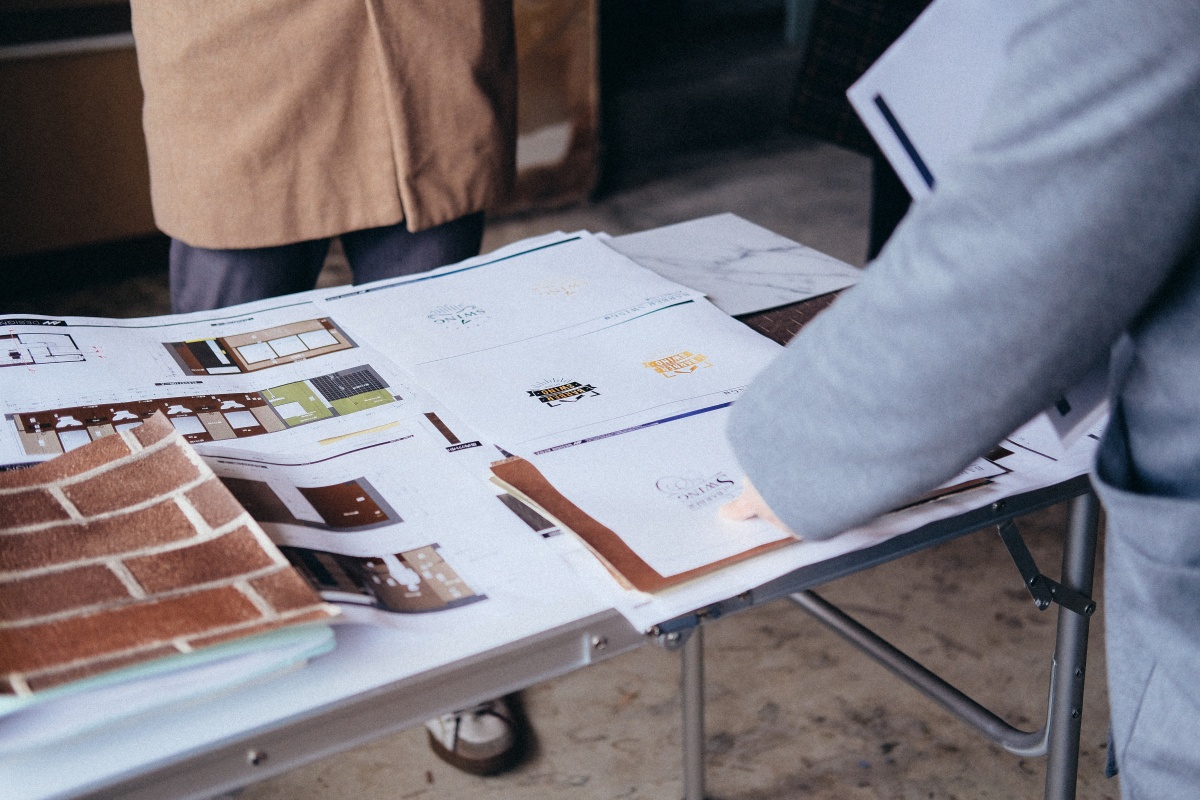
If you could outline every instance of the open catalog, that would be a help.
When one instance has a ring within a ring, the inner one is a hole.
[[[723,433],[730,406],[781,347],[707,300],[747,311],[732,274],[776,306],[840,290],[855,282],[857,270],[728,214],[616,239],[581,233],[544,235],[434,272],[359,286],[325,289],[208,312],[140,319],[16,317],[0,318],[0,464],[14,471],[105,441],[132,441],[144,421],[156,419],[198,455],[187,468],[210,471],[249,518],[245,546],[275,545],[228,600],[262,615],[277,594],[305,614],[329,615],[315,596],[338,607],[342,619],[386,626],[404,638],[405,673],[413,674],[615,607],[641,630],[752,588],[800,567],[869,545],[1007,494],[1086,471],[1087,456],[1055,450],[1036,431],[1007,441],[938,493],[861,529],[824,542],[802,542],[761,520],[727,522],[716,509],[741,491],[742,473]],[[0,589],[35,576],[61,579],[66,568],[48,545],[45,564],[20,563],[9,556],[17,535],[49,542],[64,520],[34,512],[1,520]],[[71,565],[107,574],[134,596],[145,590],[141,575],[98,551]],[[187,522],[223,532],[242,524],[201,519],[205,505],[172,500],[169,511]],[[7,633],[56,621],[52,610],[1,620]],[[154,537],[137,558],[168,560],[184,545]],[[112,480],[110,497],[156,474],[146,469]],[[73,497],[75,478],[45,490],[57,501]],[[112,514],[144,512],[143,505],[118,503]],[[198,572],[191,588],[221,588]],[[691,288],[640,265],[639,261],[695,285]],[[285,565],[300,579],[268,578]],[[55,514],[80,513],[66,501]]]

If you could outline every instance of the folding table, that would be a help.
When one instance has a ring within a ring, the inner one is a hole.
[[[639,632],[614,610],[606,610],[434,671],[398,680],[388,676],[387,661],[396,654],[388,648],[386,631],[352,626],[339,629],[337,649],[295,672],[135,724],[117,725],[103,732],[0,760],[0,781],[8,798],[126,797],[135,798],[202,798],[215,796],[377,737],[420,724],[426,718],[531,685],[653,642],[681,652],[682,670],[685,798],[699,800],[704,797],[703,626],[716,618],[778,599],[788,598],[1009,751],[1021,755],[1049,754],[1046,797],[1074,798],[1089,618],[1096,604],[1090,599],[1099,509],[1085,476],[1023,493],[917,529],[868,548],[805,567],[748,591],[660,624],[649,635]],[[813,587],[954,538],[997,524],[1024,582],[1038,606],[1061,604],[1045,727],[1035,732],[1016,730],[811,592]],[[1011,522],[1015,517],[1070,499],[1072,516],[1065,540],[1063,574],[1059,582],[1041,575]],[[749,325],[783,342],[832,300],[827,296],[747,318]]]

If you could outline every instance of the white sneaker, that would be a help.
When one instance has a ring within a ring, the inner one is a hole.
[[[512,765],[519,754],[520,738],[509,698],[498,698],[465,710],[431,719],[425,723],[431,748],[438,757],[460,770],[477,775],[492,775]]]

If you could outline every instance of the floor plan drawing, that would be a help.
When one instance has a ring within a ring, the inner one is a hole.
[[[353,348],[357,346],[329,317],[301,321],[250,332],[227,336],[166,343],[164,345],[185,373],[191,375],[212,375],[246,373]]]
[[[23,366],[62,363],[81,362],[87,360],[70,334],[36,332],[4,335],[0,335],[0,366]]]

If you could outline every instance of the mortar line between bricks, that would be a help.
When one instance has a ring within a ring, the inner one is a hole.
[[[113,558],[104,563],[108,568],[121,582],[134,600],[141,600],[147,598],[147,593],[134,576],[119,558]]]
[[[231,582],[231,585],[245,596],[263,616],[266,621],[273,621],[277,620],[279,616],[279,612],[258,593],[249,583],[249,578],[245,577],[241,577]]]
[[[10,621],[0,621],[0,630],[15,630],[108,611],[113,611],[137,605],[147,605],[205,591],[227,587],[238,589],[261,613],[262,607],[237,586],[237,582],[255,580],[275,573],[286,568],[273,564],[253,571],[234,574],[203,583],[192,584],[175,589],[145,595],[141,598],[128,597],[86,606],[75,607],[50,614]],[[272,609],[272,613],[279,614]],[[260,602],[265,603],[260,597]]]
[[[25,696],[31,696],[33,693],[28,684],[23,674],[16,672],[11,672],[6,675],[7,680],[12,687],[16,696],[20,697]]]
[[[139,549],[98,555],[66,562],[23,570],[0,571],[0,582],[5,582],[33,578],[97,564],[106,564],[115,557],[125,560],[183,549],[217,539],[242,527],[252,528],[258,526],[246,512],[217,528],[206,528],[206,532],[186,538],[148,546]],[[281,562],[275,558],[274,552],[278,552],[277,547],[273,544],[267,552],[274,564],[287,565],[286,558]]]
[[[126,444],[130,450],[131,454],[139,453],[147,448],[133,434],[131,429],[125,429],[123,430],[115,430],[115,432]],[[170,439],[172,435],[169,435],[163,439]]]
[[[244,526],[251,532],[261,548],[270,556],[273,562],[280,566],[291,566],[289,562],[279,549],[279,547],[252,517],[246,512],[244,516],[246,521]]]
[[[0,529],[0,537],[35,533],[74,522],[85,522],[103,521],[144,510],[192,490],[206,481],[212,479],[220,480],[210,473],[187,483],[172,491],[141,502],[98,514],[71,520],[55,520],[13,528]]]
[[[69,485],[87,480],[153,454],[160,450],[173,446],[176,441],[183,441],[178,433],[174,433],[148,447],[143,447],[125,456],[78,474],[43,483],[34,484],[18,487],[0,487],[0,496],[20,493],[41,488],[48,489],[52,487]]]
[[[207,534],[210,539],[213,529],[186,495],[186,492],[175,492],[171,498],[196,532],[198,538],[204,538]]]
[[[56,484],[46,485],[45,489],[68,515],[68,520],[76,522],[83,522],[87,519],[67,496],[60,485]],[[62,524],[67,521],[60,520],[58,524]]]

